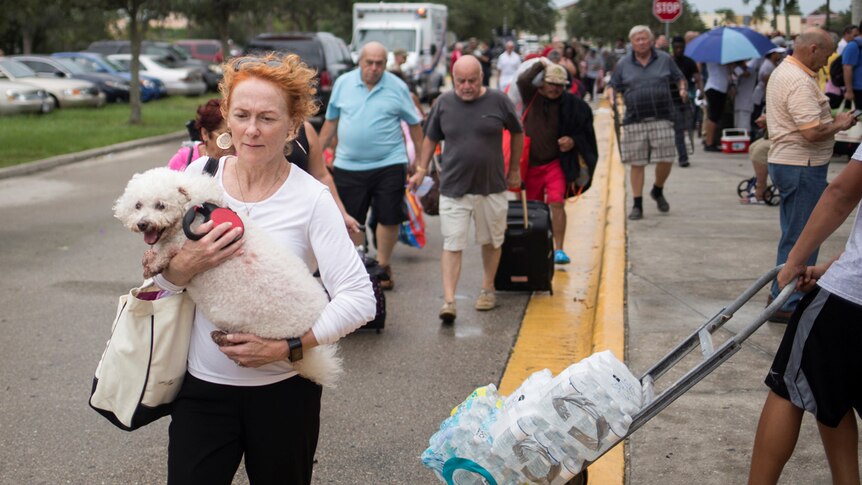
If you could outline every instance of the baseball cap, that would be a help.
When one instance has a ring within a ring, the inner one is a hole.
[[[550,64],[545,67],[544,74],[544,82],[551,84],[566,85],[568,82],[567,72],[563,66],[556,64]]]
[[[765,54],[769,55],[775,53],[783,53],[787,51],[787,49],[783,47],[778,46],[770,50]]]

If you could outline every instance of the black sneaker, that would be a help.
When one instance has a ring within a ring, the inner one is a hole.
[[[682,160],[682,159],[678,162],[680,167],[688,167],[690,166],[690,162],[687,160]]]
[[[721,152],[722,150],[719,146],[715,145],[706,145],[708,146],[704,146],[704,151],[709,152]]]
[[[663,195],[656,195],[652,190],[650,193],[651,198],[655,200],[657,204],[659,211],[665,213],[669,211],[669,204]]]
[[[631,211],[628,216],[629,221],[630,220],[639,220],[643,218],[643,211],[641,207],[633,207]]]

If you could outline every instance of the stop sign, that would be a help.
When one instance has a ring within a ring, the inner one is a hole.
[[[682,13],[682,0],[653,0],[653,15],[660,21],[666,23],[671,23],[678,19]]]

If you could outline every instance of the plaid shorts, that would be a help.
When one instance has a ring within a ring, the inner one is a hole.
[[[673,162],[676,157],[675,135],[673,123],[667,120],[651,120],[628,124],[623,126],[621,147],[623,163],[627,163],[637,166],[644,166],[652,162]]]

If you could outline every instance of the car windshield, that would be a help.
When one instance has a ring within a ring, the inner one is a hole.
[[[11,77],[15,78],[36,77],[37,75],[33,70],[21,62],[10,59],[2,59],[0,62],[0,67],[7,71]]]
[[[318,45],[313,39],[273,40],[263,39],[259,43],[254,42],[249,45],[246,50],[248,54],[258,54],[264,52],[275,51],[281,53],[289,53],[296,54],[307,64],[311,66],[317,67],[323,64],[322,54]]]
[[[118,70],[124,71],[130,71],[131,59],[116,59],[110,61],[114,63],[118,66]]]
[[[413,30],[391,30],[367,29],[358,31],[358,41],[355,45],[362,46],[369,42],[374,41],[379,42],[385,46],[387,51],[391,52],[397,49],[403,49],[409,52],[415,51],[416,43],[416,32]]]
[[[170,69],[174,67],[169,63],[167,59],[159,57],[151,57],[150,60],[156,65],[160,67]]]
[[[129,69],[121,64],[110,59],[105,58],[105,59],[100,60],[110,68],[116,70],[116,71],[125,72],[129,71]]]
[[[70,72],[75,75],[84,74],[88,72],[93,72],[95,71],[90,71],[85,68],[71,59],[65,58],[59,58],[55,60],[63,66]]]

